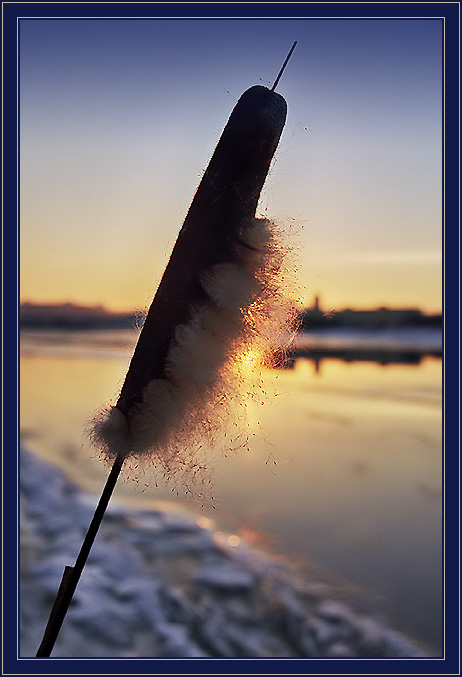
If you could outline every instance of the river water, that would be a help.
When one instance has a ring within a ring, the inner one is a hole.
[[[442,449],[441,358],[428,355],[411,363],[396,361],[385,364],[366,358],[352,360],[302,357],[292,362],[289,368],[264,372],[263,378],[270,396],[251,421],[253,431],[248,449],[225,455],[215,450],[213,465],[213,505],[198,505],[145,477],[139,482],[120,481],[112,498],[148,508],[162,501],[212,519],[218,527],[283,556],[299,559],[320,576],[353,590],[396,628],[425,643],[435,653],[441,652],[442,571]],[[113,400],[123,382],[137,334],[124,330],[86,331],[22,331],[20,375],[20,429],[22,442],[31,450],[59,466],[88,490],[100,493],[108,471],[86,439],[84,429],[96,410]]]

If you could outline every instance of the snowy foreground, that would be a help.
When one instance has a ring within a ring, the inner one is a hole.
[[[135,510],[113,503],[108,509],[52,654],[53,657],[217,657],[224,658],[247,657],[417,657],[426,655],[423,649],[369,616],[356,611],[325,584],[309,578],[294,566],[244,545],[231,546],[219,533],[178,512]],[[96,499],[83,493],[58,470],[23,449],[20,464],[21,520],[20,656],[35,657],[65,566],[72,566],[93,513]]]

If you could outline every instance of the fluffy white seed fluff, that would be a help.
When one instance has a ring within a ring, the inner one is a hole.
[[[262,291],[261,281],[255,276],[255,271],[241,264],[225,263],[217,265],[211,270],[206,272],[202,277],[201,282],[202,286],[216,306],[232,313],[239,312],[249,306],[253,299],[255,299]]]
[[[170,478],[185,486],[189,486],[192,478],[207,465],[205,448],[217,448],[225,440],[242,439],[242,428],[238,423],[245,408],[245,402],[254,392],[255,378],[260,366],[271,363],[274,348],[279,348],[282,338],[290,335],[298,310],[292,276],[294,268],[293,247],[286,232],[267,219],[252,219],[243,233],[236,250],[236,262],[219,264],[202,274],[201,283],[209,298],[208,304],[191,309],[191,321],[177,327],[167,357],[166,368],[167,378],[154,380],[143,390],[141,402],[132,407],[127,418],[115,406],[102,414],[93,427],[92,438],[110,459],[121,452],[127,456],[127,461],[145,459]]]

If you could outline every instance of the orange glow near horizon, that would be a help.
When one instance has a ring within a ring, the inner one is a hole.
[[[24,298],[20,300],[20,305],[27,304],[35,306],[54,306],[59,307],[65,305],[86,308],[96,309],[104,312],[120,314],[135,314],[146,311],[150,304],[146,304],[144,307],[138,306],[118,304],[117,303],[111,304],[96,303],[66,299],[60,299],[51,301],[47,299],[37,301],[30,298]],[[363,311],[374,311],[384,308],[392,310],[416,310],[426,315],[437,315],[442,313],[442,306],[435,304],[434,306],[428,305],[424,306],[415,304],[396,304],[377,303],[366,305],[356,304],[338,305],[334,306],[330,305],[325,306],[321,304],[320,308],[322,312],[329,316],[335,317],[335,314],[346,310]],[[247,355],[243,360],[245,364],[252,365],[255,363],[255,358]],[[308,299],[302,308],[309,309],[313,307],[313,299]]]
[[[285,55],[297,28],[298,46],[277,90],[288,102],[288,118],[261,196],[257,213],[300,231],[300,283],[307,308],[318,294],[327,313],[344,308],[419,308],[428,314],[442,311],[442,80],[441,25],[439,21],[326,20],[286,22],[224,22],[209,20],[182,21],[24,21],[21,29],[20,206],[21,300],[37,303],[73,302],[118,312],[149,307],[198,185],[235,103],[258,75],[263,82],[276,53]],[[184,29],[179,47],[179,25]]]
[[[122,241],[106,249],[87,251],[87,243],[57,241],[54,249],[50,243],[44,248],[32,232],[22,247],[21,256],[20,301],[35,304],[56,304],[71,303],[84,306],[102,306],[110,312],[133,312],[148,308],[154,296],[173,245],[164,235],[156,248],[152,237],[124,246]],[[404,252],[399,256],[382,256],[382,262],[359,257],[355,262],[334,254],[327,266],[320,257],[314,259],[307,244],[300,254],[299,282],[305,307],[312,307],[315,296],[319,296],[323,312],[329,313],[349,308],[361,309],[394,308],[414,308],[428,314],[442,313],[442,268],[441,255],[436,252],[420,259],[411,251],[407,259]]]

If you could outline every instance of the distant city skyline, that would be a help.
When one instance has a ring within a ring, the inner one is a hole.
[[[119,20],[93,19],[20,20],[20,296],[21,302],[102,305],[113,311],[144,308],[150,304],[197,186],[237,98],[253,84],[271,85],[294,39],[299,42],[277,90],[288,102],[287,122],[257,212],[295,229],[300,247],[299,279],[305,306],[318,294],[327,312],[347,308],[419,308],[428,313],[442,312],[442,22],[438,19],[363,19],[206,20],[154,19]]]
[[[46,316],[47,314],[57,316],[61,315],[97,317],[112,316],[126,316],[141,315],[146,309],[137,308],[114,311],[101,304],[93,305],[78,304],[71,301],[51,303],[36,303],[29,301],[23,301],[20,305],[20,318]],[[432,317],[441,315],[441,313],[426,313],[418,308],[373,307],[369,308],[357,308],[350,306],[332,311],[324,308],[318,296],[316,296],[311,303],[300,308],[302,313],[306,313],[313,317],[321,316],[331,319],[337,315],[362,314],[387,312],[392,313],[412,314]]]

